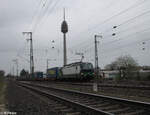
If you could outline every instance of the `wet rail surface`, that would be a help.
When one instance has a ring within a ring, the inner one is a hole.
[[[54,88],[44,85],[32,84],[23,82],[19,84],[21,84],[28,87],[37,88],[40,90],[45,91],[49,94],[52,94],[56,96],[62,97],[63,99],[67,99],[71,101],[73,103],[79,104],[85,107],[88,107],[97,110],[102,113],[105,114],[115,114],[120,115],[118,114],[125,115],[137,115],[142,114],[146,115],[150,114],[150,103],[141,102],[137,101],[128,100],[126,99],[116,98],[108,96],[105,96],[93,94],[85,93],[77,91],[67,90]],[[76,106],[80,107],[77,109],[80,111],[85,109],[79,109],[80,108],[83,108],[77,105],[74,105],[74,108]],[[90,111],[88,111],[88,113],[93,113]]]

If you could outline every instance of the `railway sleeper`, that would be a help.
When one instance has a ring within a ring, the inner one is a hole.
[[[57,106],[53,108],[56,110],[60,110],[68,108],[67,106]]]
[[[116,114],[122,113],[126,113],[126,111],[128,111],[132,108],[127,107],[125,108],[120,108],[108,110],[110,112]]]
[[[71,108],[65,108],[61,110],[60,111],[64,113],[70,113],[75,111]]]
[[[103,110],[106,111],[115,110],[119,108],[119,105],[109,105],[111,106],[101,107],[99,108]]]
[[[99,103],[95,102],[91,102],[93,103],[85,103],[85,104],[93,107],[97,105],[99,105]]]
[[[111,106],[111,104],[107,102],[103,103],[98,103],[100,104],[94,106],[98,107],[105,107]],[[100,106],[98,106],[98,105],[99,105]]]
[[[138,110],[138,111],[126,113],[122,113],[121,115],[149,115],[149,113],[145,113],[144,110]]]
[[[81,113],[79,112],[73,112],[69,113],[66,113],[66,115],[81,115]]]

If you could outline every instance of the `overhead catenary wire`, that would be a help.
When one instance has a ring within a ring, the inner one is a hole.
[[[105,59],[108,58],[118,57],[118,55],[121,55],[125,53],[125,55],[129,54],[133,54],[132,55],[136,53],[137,54],[139,55],[137,55],[136,56],[137,57],[141,56],[139,54],[140,49],[141,49],[142,52],[146,50],[143,50],[141,47],[137,52],[131,52],[133,53],[129,52],[128,53],[122,49],[125,49],[126,47],[130,48],[130,52],[131,50],[135,50],[136,49],[131,49],[131,47],[137,47],[138,43],[139,45],[141,41],[142,42],[142,41],[143,40],[139,41],[129,44],[126,45],[128,46],[124,46],[120,48],[119,46],[119,48],[115,48],[115,49],[111,51],[111,50],[107,52],[101,52],[102,56],[101,54],[101,58]],[[150,41],[149,37],[148,39],[144,39],[143,41]],[[121,52],[121,54],[119,53],[117,52]],[[149,55],[148,52],[147,55]],[[133,56],[135,57],[135,55]],[[114,53],[115,52],[117,53]]]
[[[130,27],[129,27],[124,30],[110,33],[111,34],[105,35],[105,37],[106,39],[111,38],[113,38],[113,33],[114,34],[116,34],[114,36],[117,36],[121,34],[121,33],[125,33],[131,31],[129,30],[134,30],[134,29],[139,27],[139,28],[144,26],[145,23],[145,25],[148,24],[148,20],[147,22],[145,21],[140,24]]]
[[[137,31],[126,36],[121,38],[117,37],[120,39],[110,41],[110,42],[103,43],[102,45],[107,45],[118,42],[119,41],[126,40],[128,39],[124,39],[122,38],[127,38],[132,36],[137,35],[141,33],[143,33],[149,31],[150,31],[150,28],[145,28],[147,29],[143,29],[142,31]]]
[[[32,17],[32,21],[30,27],[29,26],[30,31],[34,31],[33,30],[38,22],[43,9],[44,9],[45,5],[47,1],[48,0],[43,1],[45,0],[40,0],[39,5],[38,3]]]
[[[138,19],[143,16],[150,13],[150,9],[149,11],[147,11],[136,16],[131,18],[128,20],[127,20],[120,24],[116,25],[115,25],[111,28],[107,29],[104,33],[111,31],[113,29],[115,29],[121,26],[125,25],[126,26],[137,19]]]
[[[135,8],[140,5],[146,2],[147,1],[149,0],[141,0],[143,1],[140,0],[138,1],[133,5],[122,11],[110,17],[102,22],[98,24],[95,24],[97,25],[93,27],[88,29],[89,30],[91,30],[103,25],[104,24],[109,21],[116,17],[121,15],[125,13],[134,8]],[[140,2],[139,3],[139,1],[140,1]]]
[[[146,38],[148,39],[145,39],[133,42],[123,45],[122,45],[118,47],[109,49],[110,50],[102,50],[104,51],[100,53],[102,54],[112,53],[118,50],[132,46],[134,46],[144,41],[147,42],[145,41],[150,41],[150,38]]]
[[[39,13],[38,17],[37,15],[37,20],[36,20],[32,30],[32,32],[35,32],[36,29],[39,24],[44,16],[45,16],[46,13],[48,8],[50,7],[53,2],[53,0],[45,0],[47,1],[43,4],[45,5],[42,5],[41,10]],[[43,9],[43,13],[42,11]]]
[[[137,48],[137,45],[144,41],[145,42],[150,41],[150,38],[146,38],[148,39],[145,39],[138,41],[127,44],[116,48],[111,49],[108,51],[103,52],[105,51],[101,52],[99,52],[99,57],[100,55],[102,59],[110,58],[117,57],[119,56],[117,55],[121,55],[125,53],[126,53],[126,55],[129,54],[131,54],[126,52],[127,51],[123,52],[125,51],[123,49],[127,48],[128,46],[128,48],[135,47],[136,46]],[[87,59],[90,61],[93,61],[94,58],[89,59],[91,58]],[[85,59],[87,57],[89,57],[89,55],[85,55]],[[117,52],[121,52],[121,54],[119,53]],[[143,50],[142,47],[141,50]],[[115,51],[116,53],[117,54],[114,53]],[[93,48],[92,50],[94,51]],[[108,54],[110,55],[105,55]],[[134,53],[136,53],[135,51]]]
[[[147,1],[149,0],[138,0],[135,4],[120,12],[112,16],[105,20],[100,23],[96,24],[96,26],[92,27],[89,28],[79,33],[77,36],[81,34],[82,33],[86,33],[84,32],[90,31],[96,28],[101,26],[101,28],[104,23],[105,25],[105,23],[110,21],[114,19],[114,18],[119,16],[129,11],[134,8],[135,8],[140,5],[141,5]]]
[[[141,13],[141,14],[134,17],[118,25],[116,25],[117,29],[118,27],[133,21],[133,20],[138,19],[138,18],[147,14],[150,13],[150,9],[149,11],[147,11],[143,13]],[[70,48],[76,48],[74,47],[82,46],[83,48],[85,42],[87,44],[86,42],[91,41],[91,39],[87,39],[89,40],[86,40],[82,42],[81,43],[76,45]],[[106,32],[104,33],[103,33],[105,36],[105,37],[109,38],[107,37],[112,37],[112,35],[113,33],[107,36],[106,36],[106,34],[105,33],[107,32],[109,31],[107,30],[108,31],[104,31]],[[127,29],[119,32],[117,32],[117,34],[128,31],[128,27]],[[112,28],[108,29],[111,30],[114,28]],[[88,44],[90,44],[89,42]],[[132,29],[132,28],[131,27],[131,29]],[[81,46],[81,44],[82,44],[82,45]]]
[[[45,21],[48,17],[50,12],[51,13],[54,9],[57,6],[58,2],[60,2],[60,0],[56,0],[55,3],[54,0],[51,0],[52,1],[47,3],[48,4],[44,11],[45,13],[41,16],[41,18],[39,21],[36,25],[33,31],[35,32],[38,26],[42,25],[42,22],[45,22]],[[46,13],[48,14],[46,15]],[[48,12],[48,13],[47,12]]]
[[[130,39],[132,36],[134,36],[134,35],[139,35],[142,34],[144,32],[150,31],[150,28],[144,29],[143,31],[139,31],[131,34],[132,34],[128,35],[128,37],[127,36],[122,38],[126,38],[126,39],[119,39],[119,40],[114,40],[110,42],[102,43],[102,44],[100,44],[101,47],[103,47],[103,46],[109,46],[112,45],[112,43],[119,44],[117,42],[122,41],[122,40],[127,40]],[[93,49],[93,47],[89,47],[89,48],[82,51],[86,51],[86,54],[91,53],[91,50],[95,51]],[[119,47],[117,47],[116,49],[119,49],[125,46],[119,46]],[[142,39],[142,40],[140,40],[140,41],[149,40],[149,39]],[[115,50],[112,48],[110,49],[110,52]],[[104,52],[101,52],[101,53],[107,52],[108,50],[106,50]],[[139,41],[136,41],[132,43],[140,42]],[[128,44],[127,45],[125,45],[127,48]],[[129,43],[129,44],[131,44]],[[90,50],[88,51],[88,50]],[[93,53],[94,53],[94,52]]]
[[[120,39],[114,40],[113,40],[109,42],[104,43],[103,45],[109,45],[109,44],[117,42],[123,40],[122,38],[124,38],[132,36],[138,34],[136,33],[141,33],[149,30],[150,28],[144,29],[145,30],[135,32],[128,35],[124,37],[120,38],[120,36],[118,36],[119,33],[126,32],[131,29],[132,29],[132,30],[136,27],[141,25],[135,25],[134,27],[128,28],[125,30],[118,32],[115,33],[118,35],[115,35],[119,37],[116,37]],[[93,44],[93,40],[91,43],[92,38],[89,43],[88,41],[90,40],[88,40],[83,42],[77,45],[72,48],[70,48],[70,50],[77,49],[77,50],[82,49],[80,50],[85,49],[86,52],[89,48],[93,47],[92,42]],[[110,37],[113,38],[112,34],[111,36],[110,34],[109,39]],[[78,48],[75,48],[76,47]]]
[[[88,47],[86,46],[88,46],[88,44],[91,44],[89,43],[86,45],[84,47],[83,45],[83,49],[85,47],[87,47],[88,48],[86,49],[91,49]],[[43,19],[42,19],[44,23],[44,19],[45,18],[47,17],[45,16],[49,16],[45,14],[45,15]],[[128,21],[126,24],[129,23]],[[39,24],[38,23],[38,25],[39,25]],[[123,23],[123,25],[124,25],[124,24]]]

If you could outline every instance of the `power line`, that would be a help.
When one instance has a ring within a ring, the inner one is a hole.
[[[35,26],[41,14],[42,10],[44,8],[43,6],[45,6],[43,4],[45,4],[43,1],[43,0],[40,0],[39,4],[37,5],[32,17],[32,21],[30,27],[31,32],[34,27]],[[38,9],[38,7],[41,7]],[[35,24],[33,25],[33,23]],[[40,11],[38,12],[38,11]],[[47,0],[46,0],[47,1]],[[41,5],[42,5],[42,6]],[[35,23],[34,22],[35,22]]]
[[[134,17],[128,20],[127,20],[124,22],[118,25],[115,25],[111,28],[105,31],[105,33],[113,29],[115,29],[123,25],[128,24],[136,19],[137,19],[145,15],[150,13],[150,9],[149,11],[147,11],[143,13],[141,13],[141,14]]]
[[[118,27],[130,22],[131,21],[132,21],[136,19],[149,13],[150,13],[150,9],[149,11],[147,11],[139,15],[128,20],[116,26],[118,29]],[[77,45],[72,47],[72,48],[80,46],[82,46],[82,48],[84,43],[90,41],[88,40],[85,41]],[[120,32],[116,32],[119,33],[126,32],[126,31],[122,31]],[[109,35],[109,37],[113,36],[111,35],[113,34]],[[107,32],[109,31],[105,31],[105,33]],[[128,29],[126,29],[127,30],[128,32]],[[89,42],[88,44],[90,44]],[[112,31],[112,28],[111,29]],[[131,29],[132,29],[132,28],[131,27]],[[110,30],[110,29],[109,28],[109,30]]]
[[[42,20],[44,14],[45,15],[46,12],[48,7],[48,8],[51,3],[53,2],[53,0],[50,0],[48,1],[46,0],[46,2],[44,3],[44,5],[42,6],[38,16],[37,16],[37,20],[36,20],[32,30],[32,32],[35,32],[35,31],[41,20]],[[44,11],[43,11],[43,15],[42,15],[42,8]],[[48,4],[47,6],[46,4]],[[49,2],[47,3],[47,2]],[[45,10],[44,9],[45,9]]]
[[[93,30],[94,29],[100,26],[101,26],[107,22],[108,22],[114,18],[120,15],[125,13],[130,10],[142,4],[147,1],[149,0],[141,0],[143,1],[140,0],[138,1],[133,5],[122,11],[110,17],[99,24],[96,24],[96,26],[89,28],[84,31],[79,33],[80,36],[81,33],[85,33],[87,31]],[[140,1],[140,2],[139,3],[139,1]]]
[[[135,20],[136,19],[149,13],[150,13],[150,10],[149,10],[145,12],[140,14],[141,15],[138,15],[122,23],[117,26],[117,27],[125,24],[130,22],[131,21]]]
[[[127,32],[136,28],[140,26],[141,27],[145,26],[142,24],[149,23],[145,21],[142,23],[137,25],[127,28],[124,30],[116,32],[113,32],[107,36],[105,36],[105,39],[107,37],[107,39],[112,37],[113,35],[114,33],[116,37],[118,34],[119,36],[119,34]]]
[[[150,28],[147,28],[141,31],[137,31],[124,37],[121,38],[125,38],[136,35],[147,31],[150,31]],[[123,39],[119,39],[117,40],[112,40],[114,41],[107,42],[101,45],[106,45],[118,42],[119,41],[125,40]]]
[[[101,44],[101,46],[105,46],[110,44],[115,43],[119,41],[124,40],[124,39],[118,39],[120,40],[115,40],[111,42],[103,44]],[[131,36],[138,34],[140,34],[146,31],[149,31],[150,29],[150,28],[146,29],[143,29],[145,30],[138,32],[133,33],[135,34],[130,34],[130,36],[133,35]],[[115,49],[121,49],[119,48],[123,46],[121,46],[120,46]],[[131,43],[128,44],[124,46],[127,46]],[[93,47],[89,48],[87,49],[93,49],[91,48]],[[150,39],[145,39],[145,40],[149,40]],[[114,51],[114,49],[110,50],[113,51]],[[129,38],[130,38],[128,34],[128,36],[129,37],[128,40]],[[128,39],[125,39],[125,41],[126,40]],[[143,41],[144,41],[144,40],[140,40]],[[86,52],[89,53],[91,52]],[[125,38],[127,37],[123,37]],[[137,42],[139,42],[138,40]],[[135,41],[134,43],[136,43]],[[106,50],[105,52],[107,52]],[[104,53],[103,51],[102,53]]]
[[[144,0],[142,1],[140,0],[138,1],[133,5],[126,9],[122,11],[117,14],[116,14],[105,20],[101,23],[99,24],[95,24],[97,25],[91,28],[94,29],[98,27],[100,25],[104,24],[109,21],[118,16],[134,8],[142,4],[148,0]],[[92,29],[87,29],[90,30]],[[139,3],[139,1],[140,1],[140,2]]]
[[[112,7],[114,3],[115,5],[116,1],[118,4],[118,1],[116,0],[115,1],[113,0],[111,1],[110,2],[106,7],[103,8],[104,12],[105,11]],[[93,17],[93,16],[89,17],[87,20],[93,19],[94,18],[90,18]],[[90,21],[89,23],[91,23]]]
[[[145,39],[138,41],[127,44],[126,44],[122,46],[117,47],[112,49],[112,48],[108,50],[106,50],[100,53],[104,54],[111,53],[117,50],[124,49],[122,48],[128,47],[132,45],[132,46],[136,45],[141,42],[144,41],[149,41],[150,39],[150,38],[146,39]]]
[[[48,3],[48,5],[47,4],[48,8],[47,6],[46,9],[43,11],[45,12],[42,17],[43,18],[39,21],[38,25],[37,23],[33,31],[35,31],[37,27],[37,26],[43,24],[41,23],[46,21],[44,21],[48,16],[48,14],[52,12],[60,0],[55,1],[57,2],[52,2],[52,1]],[[46,12],[48,12],[47,16],[46,13]],[[51,7],[48,7],[50,6],[51,3]],[[50,8],[50,12],[49,10]],[[53,4],[52,5],[52,3],[53,3]]]

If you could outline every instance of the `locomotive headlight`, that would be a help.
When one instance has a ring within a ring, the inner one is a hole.
[[[84,75],[84,73],[81,73],[81,75]]]

